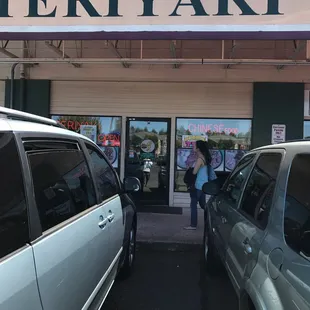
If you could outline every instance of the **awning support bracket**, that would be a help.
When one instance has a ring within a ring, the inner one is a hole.
[[[45,41],[46,46],[52,50],[57,54],[63,58],[70,59],[70,55],[69,57],[65,52],[64,43],[62,40],[55,46],[53,43],[53,41]],[[71,62],[69,63],[76,68],[80,68],[81,66],[82,65],[77,63]],[[61,51],[60,47],[63,46],[62,50]]]
[[[107,40],[107,44],[110,49],[119,59],[123,59],[123,57],[119,51],[118,48],[118,40],[116,40],[114,44],[111,41]],[[123,60],[122,64],[124,68],[130,68],[131,65],[128,63],[124,61]]]

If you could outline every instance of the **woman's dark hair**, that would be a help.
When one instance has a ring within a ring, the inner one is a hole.
[[[196,141],[196,148],[200,150],[200,151],[203,155],[205,159],[207,165],[210,165],[212,160],[211,154],[210,152],[208,143],[205,141],[200,140]]]

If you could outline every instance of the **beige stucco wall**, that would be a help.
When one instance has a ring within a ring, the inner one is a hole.
[[[252,83],[206,83],[172,82],[168,83],[160,82],[122,82],[78,81],[53,81],[51,93],[51,114],[58,114],[110,115],[152,117],[172,117],[176,116],[185,117],[215,117],[248,118],[252,117]]]
[[[184,65],[177,69],[173,69],[172,66],[154,65],[150,66],[144,65],[133,65],[128,69],[124,68],[120,65],[83,65],[82,68],[75,68],[69,65],[40,65],[38,68],[30,69],[30,78],[35,79],[46,79],[68,81],[76,80],[117,81],[131,81],[142,82],[146,81],[169,82],[234,82],[299,82],[310,83],[309,68],[305,66],[299,67],[288,66],[281,70],[271,66],[232,66],[229,70],[219,66],[204,66]]]

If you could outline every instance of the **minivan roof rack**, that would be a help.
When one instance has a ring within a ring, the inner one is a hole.
[[[288,140],[283,142],[277,143],[280,144],[290,143],[297,142],[310,142],[310,138],[304,138],[300,139]]]
[[[66,127],[60,123],[54,120],[47,118],[28,113],[16,110],[3,107],[0,107],[0,117],[4,117],[8,119],[12,119],[16,120],[27,121],[42,124],[48,125],[61,128],[66,129]]]

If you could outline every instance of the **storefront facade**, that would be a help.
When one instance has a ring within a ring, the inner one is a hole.
[[[308,38],[310,29],[303,21],[309,18],[299,13],[310,8],[307,1],[302,1],[298,9],[289,1],[267,0],[251,6],[244,1],[240,2],[232,1],[225,8],[225,1],[213,1],[207,9],[200,1],[191,1],[190,5],[182,1],[169,1],[167,5],[162,2],[145,1],[137,3],[125,14],[123,10],[124,1],[109,1],[109,7],[105,7],[97,1],[86,1],[75,8],[76,1],[70,1],[64,6],[55,6],[56,2],[51,0],[44,6],[43,1],[29,7],[26,0],[19,7],[12,2],[1,7],[0,19],[6,30],[0,29],[0,38],[27,39],[27,41],[7,41],[0,51],[3,55],[0,59],[0,104],[56,119],[69,129],[87,135],[103,150],[121,177],[132,174],[144,181],[143,166],[144,159],[152,159],[153,165],[150,181],[139,198],[145,204],[163,206],[189,207],[189,197],[183,180],[184,174],[192,159],[192,143],[198,139],[208,140],[212,151],[214,168],[219,173],[228,173],[244,153],[255,147],[272,143],[272,132],[276,125],[286,131],[279,140],[299,139],[310,135],[310,114],[306,104],[309,100],[310,80],[308,67],[309,41],[291,38]],[[284,37],[293,40],[232,40],[240,37],[280,39]],[[13,63],[20,63],[14,68],[14,84],[11,84]],[[108,21],[98,22],[108,14]]]
[[[139,82],[61,81],[54,81],[51,85],[51,104],[50,115],[64,124],[68,129],[78,131],[81,124],[95,125],[97,121],[101,122],[101,129],[97,129],[97,143],[105,149],[109,139],[112,146],[115,139],[121,142],[119,146],[109,147],[109,153],[111,161],[122,177],[132,172],[132,166],[136,163],[131,161],[130,151],[137,153],[142,162],[144,153],[156,163],[163,156],[165,161],[164,167],[158,165],[157,169],[153,168],[151,178],[155,178],[152,189],[161,187],[165,190],[157,192],[162,197],[150,197],[151,203],[156,205],[187,206],[188,197],[183,179],[186,167],[183,162],[192,145],[185,144],[200,135],[202,139],[207,139],[214,141],[213,148],[221,150],[216,158],[221,161],[216,171],[229,171],[223,167],[225,158],[232,154],[225,154],[225,150],[233,150],[242,149],[242,152],[251,148],[252,91],[253,85],[249,83],[183,83]],[[152,140],[152,136],[156,147],[149,152],[142,151],[142,143],[146,140]],[[159,151],[158,140],[162,147]],[[116,131],[119,135],[112,137]]]

